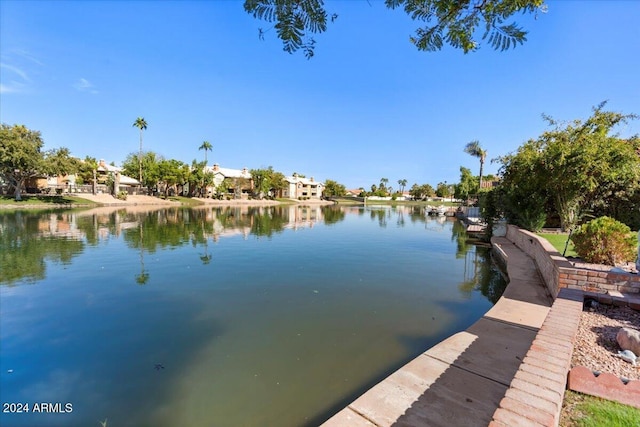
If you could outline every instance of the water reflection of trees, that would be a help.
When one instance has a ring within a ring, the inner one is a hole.
[[[371,208],[370,211],[370,216],[373,221],[377,220],[379,226],[386,229],[388,219],[391,215],[391,209],[377,208]]]
[[[67,264],[84,251],[85,245],[95,246],[114,237],[122,237],[128,247],[138,252],[140,269],[132,275],[137,284],[147,284],[151,278],[151,273],[145,265],[145,257],[161,249],[189,245],[198,249],[195,255],[203,265],[210,265],[215,258],[212,243],[223,237],[239,236],[246,238],[251,235],[269,238],[287,229],[310,228],[321,222],[330,225],[345,220],[347,211],[339,206],[303,207],[295,206],[243,207],[157,208],[153,209],[102,208],[86,211],[63,211],[41,212],[19,211],[0,214],[0,284],[10,285],[22,280],[34,282],[46,278],[46,261]],[[498,271],[491,263],[488,251],[469,244],[464,226],[454,220],[451,228],[452,238],[457,244],[456,256],[465,259],[465,277],[459,288],[466,293],[478,290],[494,303],[501,294],[505,284]],[[389,209],[358,209],[353,211],[360,215],[368,211],[370,217],[383,228],[393,221],[402,228],[409,222],[445,230],[444,225],[425,215],[423,207],[414,206]]]
[[[465,279],[460,283],[459,288],[462,293],[470,295],[474,291],[478,291],[490,301],[495,304],[502,295],[508,283],[502,275],[496,264],[492,261],[490,248],[477,246],[467,252],[465,263]]]
[[[459,258],[465,257],[469,250],[472,245],[469,241],[465,225],[460,221],[454,221],[452,228],[452,235],[451,240],[456,242],[456,257]]]
[[[326,206],[322,208],[322,213],[324,221],[324,224],[329,225],[335,224],[344,220],[346,215],[346,211],[342,208],[338,206]]]
[[[508,284],[497,265],[492,261],[490,247],[479,246],[475,242],[470,240],[464,224],[456,219],[442,216],[436,217],[428,216],[423,206],[398,206],[390,207],[374,206],[361,209],[361,213],[368,212],[372,220],[377,221],[381,228],[387,227],[390,219],[395,215],[396,223],[399,227],[404,227],[408,219],[412,224],[421,223],[428,229],[434,231],[442,231],[446,229],[446,224],[451,223],[451,241],[456,242],[456,258],[464,260],[464,276],[459,288],[462,293],[470,296],[475,291],[479,292],[494,304],[499,299]]]
[[[83,252],[84,246],[81,235],[73,231],[71,214],[67,213],[18,211],[0,214],[0,285],[12,285],[20,281],[34,282],[43,279],[46,274],[46,261],[64,264],[70,264],[73,258]]]

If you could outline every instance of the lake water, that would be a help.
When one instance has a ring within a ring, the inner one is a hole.
[[[445,337],[464,329],[482,316],[501,295],[505,283],[486,249],[467,244],[463,227],[452,219],[426,217],[420,207],[355,207],[351,208],[290,206],[262,208],[98,208],[84,211],[0,212],[0,396],[3,406],[1,426],[131,426],[316,426],[396,369]],[[27,403],[29,413],[9,413],[24,407]]]

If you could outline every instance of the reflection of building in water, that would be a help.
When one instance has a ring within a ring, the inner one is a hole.
[[[218,242],[221,237],[225,237],[242,236],[246,240],[250,233],[250,227],[227,227],[226,229],[222,222],[218,219],[213,219],[213,233],[209,234],[205,233],[205,237],[209,238],[210,236],[214,242]]]
[[[46,237],[71,238],[81,240],[87,235],[84,232],[78,229],[74,214],[51,213],[47,216],[43,216],[38,222],[38,231],[41,237]]]
[[[258,207],[244,206],[225,209],[212,209],[204,215],[207,223],[211,225],[211,231],[203,233],[205,238],[212,238],[216,243],[222,237],[242,236],[246,240],[250,234],[255,233],[254,228],[261,218],[268,217],[267,226],[272,229],[264,232],[288,229],[296,230],[302,228],[311,228],[318,222],[323,220],[323,212],[321,206],[304,206],[292,205],[279,207]]]
[[[300,206],[292,205],[285,211],[288,216],[288,222],[285,226],[285,228],[289,228],[295,230],[301,228],[311,228],[319,221],[323,220],[322,208],[318,206]]]
[[[79,212],[53,213],[41,218],[38,222],[38,231],[40,235],[72,238],[80,240],[105,241],[122,236],[128,230],[133,230],[143,227],[152,235],[156,230],[176,226],[180,229],[175,234],[175,239],[210,239],[217,242],[222,237],[240,236],[244,239],[248,239],[249,235],[269,236],[287,229],[294,230],[313,227],[326,219],[322,206],[309,206],[291,205],[289,206],[241,206],[225,208],[208,208],[188,210],[182,209],[153,209],[142,211],[134,209],[120,208],[116,209],[103,207]]]

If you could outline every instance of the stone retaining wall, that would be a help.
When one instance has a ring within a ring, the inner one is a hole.
[[[561,288],[578,289],[584,291],[599,293],[610,293],[614,292],[640,295],[640,274],[620,273],[575,268],[571,263],[561,256],[549,242],[535,234],[512,225],[508,225],[506,237],[526,253],[533,258],[551,295],[555,297]]]

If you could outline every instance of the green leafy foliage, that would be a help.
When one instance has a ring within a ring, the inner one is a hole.
[[[267,196],[274,197],[281,190],[285,188],[287,184],[285,180],[285,176],[280,172],[274,170],[272,166],[265,169],[252,169],[250,172],[253,182],[253,188],[254,196],[261,199]]]
[[[325,180],[325,181],[325,187],[323,193],[323,195],[327,197],[340,196],[346,196],[346,187],[336,181],[329,179]]]
[[[636,118],[634,114],[624,114],[602,110],[606,103],[602,103],[593,109],[593,115],[584,121],[578,120],[562,125],[547,116],[543,116],[552,128],[534,140],[529,141],[519,148],[517,152],[501,158],[502,186],[505,215],[511,220],[523,219],[529,222],[536,221],[550,208],[559,215],[562,229],[567,230],[575,226],[584,214],[611,206],[621,199],[635,200],[640,188],[640,157],[637,153],[640,148],[639,138],[621,139],[611,132],[615,126]]]
[[[478,179],[472,175],[472,173],[470,169],[464,167],[460,167],[460,182],[454,186],[454,196],[458,199],[466,200],[471,195],[478,193],[479,185]]]
[[[94,157],[86,156],[84,160],[80,161],[77,174],[76,183],[81,184],[89,184],[93,182],[94,176],[94,172],[98,166],[98,162]]]
[[[423,22],[424,26],[418,28],[409,40],[421,51],[437,51],[447,44],[466,53],[477,50],[480,44],[479,40],[484,41],[494,49],[503,51],[525,43],[527,32],[514,22],[506,22],[510,17],[519,12],[525,14],[530,13],[545,12],[544,0],[466,0],[462,1],[440,0],[385,0],[386,7],[390,9],[402,8],[411,19]],[[283,49],[290,54],[301,48],[308,59],[314,55],[315,40],[309,34],[323,33],[327,28],[327,14],[322,0],[244,0],[244,10],[256,18],[273,24],[278,36],[283,43]],[[262,40],[266,31],[259,29],[259,36]],[[337,18],[337,14],[332,14],[331,18],[332,22]]]
[[[413,184],[408,193],[416,200],[423,200],[428,197],[433,197],[436,193],[432,186],[428,184],[419,185],[417,184]]]
[[[214,182],[214,175],[211,171],[206,169],[206,161],[198,162],[195,158],[192,162],[191,167],[186,170],[186,184],[188,184],[188,193],[189,197],[199,196],[204,197],[208,196],[207,192],[207,188],[213,186]]]
[[[188,165],[178,160],[173,159],[167,160],[162,159],[158,164],[158,173],[159,183],[161,183],[164,191],[165,198],[169,196],[169,191],[177,186],[185,183],[190,172]]]
[[[245,11],[251,14],[256,18],[271,23],[275,22],[274,27],[278,36],[283,41],[283,50],[289,53],[302,49],[307,58],[311,58],[314,54],[315,39],[307,34],[314,34],[326,31],[327,25],[327,13],[323,7],[323,0],[246,0],[244,4]],[[263,39],[265,31],[259,28],[259,37]],[[338,16],[333,14],[331,21],[335,20]]]
[[[626,225],[609,217],[600,217],[580,226],[572,235],[571,239],[579,256],[585,259],[587,262],[610,265],[616,265],[622,262],[634,261],[636,256],[637,238]]]
[[[142,178],[141,185],[150,189],[157,187],[160,178],[159,164],[164,158],[151,151],[142,153]],[[139,153],[130,153],[122,164],[123,174],[130,177],[137,177],[139,172]]]
[[[453,186],[444,182],[440,182],[439,184],[438,182],[435,192],[436,196],[445,198],[449,197],[453,195]]]
[[[22,191],[26,181],[31,178],[62,175],[76,172],[79,168],[79,162],[71,157],[68,149],[62,148],[46,151],[42,149],[44,144],[39,131],[33,131],[22,125],[10,126],[3,123],[0,127],[0,176],[13,187],[16,200],[20,200]]]

